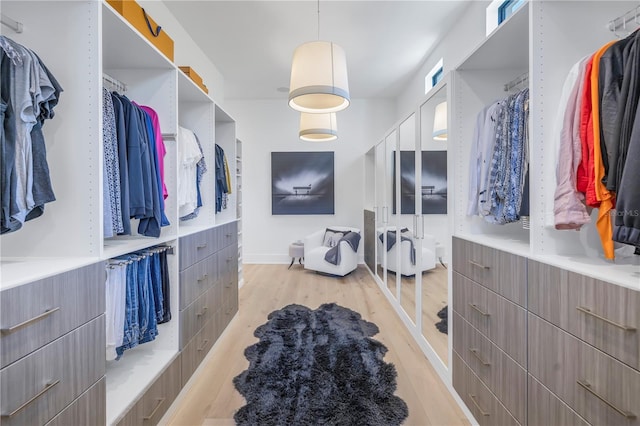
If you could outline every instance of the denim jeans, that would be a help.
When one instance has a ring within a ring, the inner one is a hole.
[[[138,262],[134,262],[127,265],[126,288],[126,303],[124,333],[122,346],[115,348],[119,359],[125,349],[133,348],[138,345],[140,338],[138,283]],[[132,256],[127,256],[118,259],[125,260],[130,260]]]
[[[139,260],[138,277],[138,286],[140,298],[139,308],[140,328],[140,338],[139,343],[144,343],[155,339],[157,332],[157,324],[155,308],[154,292],[152,286],[150,261],[150,257],[145,257]]]
[[[158,323],[162,322],[164,316],[163,301],[162,278],[161,270],[160,257],[160,253],[155,253],[150,257],[151,281],[154,296],[156,319]]]

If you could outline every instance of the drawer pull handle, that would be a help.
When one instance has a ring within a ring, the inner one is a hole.
[[[479,308],[476,304],[470,303],[469,302],[469,306],[478,312],[482,315],[488,317],[491,315],[491,314],[484,311]]]
[[[469,349],[470,352],[485,366],[490,366],[491,364],[483,359],[479,353],[480,352],[476,349]]]
[[[7,417],[11,418],[12,417],[24,409],[60,382],[60,380],[57,380],[54,382],[46,384],[44,388],[39,392],[27,401],[13,411],[7,414],[2,414],[2,417]]]
[[[234,234],[229,233],[226,234],[227,237],[230,237]]]
[[[142,418],[144,421],[148,421],[152,419],[156,413],[163,404],[165,400],[165,398],[158,398],[157,400],[157,404],[153,411],[147,416]]]
[[[199,249],[203,249],[207,247],[207,243],[205,243],[200,245],[199,245],[195,248]]]
[[[228,257],[226,260],[226,262],[230,262],[233,258],[232,257]]]
[[[606,399],[597,393],[591,388],[591,384],[585,381],[577,380],[577,384],[599,399],[611,408],[626,418],[631,419],[636,418],[635,414],[621,409],[617,407]]]
[[[201,282],[206,280],[208,276],[208,274],[204,274],[203,276],[197,279],[197,282]]]
[[[479,411],[482,416],[490,416],[490,413],[483,410],[481,406],[479,404],[476,399],[476,396],[470,393],[468,395],[476,407]]]
[[[204,315],[205,315],[205,314],[208,309],[208,307],[204,306],[206,307],[203,307],[202,311],[198,313],[196,313],[196,317],[200,317]]]
[[[479,263],[471,260],[469,260],[469,263],[472,265],[482,269],[489,270],[490,268],[490,267]]]
[[[617,323],[613,321],[594,313],[589,309],[585,307],[581,306],[577,306],[576,309],[581,312],[594,317],[602,321],[619,328],[625,331],[631,332],[635,332],[637,328]]]
[[[4,328],[0,330],[2,334],[8,334],[12,333],[21,328],[31,324],[44,318],[60,310],[60,307],[55,307],[57,308],[50,309],[37,316],[23,322],[12,327]]]
[[[209,340],[208,339],[204,339],[206,340],[203,340],[203,343],[201,347],[196,349],[198,350],[196,351],[200,352],[203,351],[207,344],[208,344]]]

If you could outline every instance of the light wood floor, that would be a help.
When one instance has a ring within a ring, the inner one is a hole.
[[[397,393],[409,406],[409,417],[404,424],[413,426],[444,425],[468,425],[466,418],[434,370],[401,322],[363,265],[345,278],[326,277],[303,269],[298,264],[287,271],[286,265],[244,265],[245,284],[240,290],[240,311],[222,337],[213,348],[207,363],[202,369],[185,396],[181,398],[167,424],[195,426],[205,425],[214,426],[231,425],[234,412],[246,403],[231,383],[233,378],[249,366],[243,353],[244,349],[258,340],[252,335],[256,327],[266,322],[268,313],[292,303],[296,303],[315,308],[324,303],[334,302],[359,312],[363,318],[378,325],[380,333],[374,337],[389,349],[384,360],[395,364],[398,375]]]

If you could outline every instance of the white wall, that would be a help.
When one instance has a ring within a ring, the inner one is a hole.
[[[345,111],[338,113],[338,127],[339,139],[333,142],[323,143],[304,142],[298,139],[299,115],[288,106],[284,98],[275,100],[228,100],[226,109],[238,122],[238,137],[243,143],[243,195],[244,263],[289,263],[288,248],[290,243],[320,229],[333,225],[353,226],[363,229],[364,183],[364,160],[366,152],[393,123],[395,118],[395,103],[391,100],[366,100],[352,99],[351,105]],[[272,151],[335,151],[335,215],[271,215],[271,155]],[[363,243],[359,251],[362,260],[363,254]]]
[[[140,0],[138,2],[153,19],[174,40],[174,63],[179,66],[191,66],[202,78],[209,91],[209,95],[218,103],[224,106],[224,78],[214,64],[197,45],[184,28],[176,19],[162,1],[158,0]]]
[[[424,78],[435,65],[440,58],[444,58],[443,70],[445,75],[465,59],[485,38],[486,7],[492,2],[487,0],[470,1],[465,12],[441,39],[439,43],[434,47],[425,60],[420,69],[414,76],[410,82],[397,98],[398,119],[410,113],[424,96]]]

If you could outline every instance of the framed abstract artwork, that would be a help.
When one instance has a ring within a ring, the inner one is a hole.
[[[335,183],[334,178],[334,152],[271,152],[271,175],[272,215],[312,215],[331,214],[335,213],[334,203],[335,199],[334,190]]]
[[[422,214],[447,214],[447,195],[448,191],[447,180],[447,151],[422,151],[422,168],[420,193],[422,205]],[[400,182],[401,214],[415,214],[415,198],[416,194],[415,171],[415,151],[400,151]],[[393,201],[393,213],[396,214],[395,195]],[[393,193],[395,193],[397,186],[394,178],[393,185]],[[395,151],[393,164],[395,169]]]

